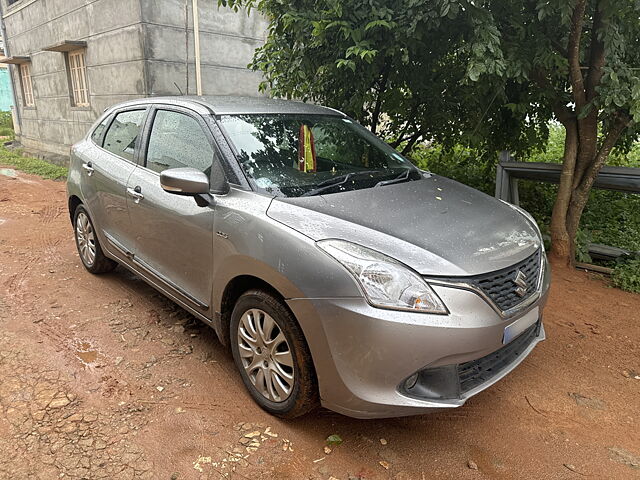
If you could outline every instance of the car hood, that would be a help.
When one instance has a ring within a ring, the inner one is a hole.
[[[498,270],[512,265],[528,257],[540,247],[540,239],[534,226],[521,214],[502,202],[474,189],[440,176],[425,174],[422,180],[320,196],[289,198],[274,198],[267,211],[268,216],[315,240],[334,238],[350,241],[378,251],[398,260],[424,275],[437,276],[468,276]]]

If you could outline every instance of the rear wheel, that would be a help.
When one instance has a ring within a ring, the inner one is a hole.
[[[85,208],[81,205],[76,208],[74,215],[74,230],[77,249],[82,262],[86,269],[90,272],[96,274],[110,272],[117,266],[117,263],[105,256],[98,241],[93,224]]]
[[[318,403],[318,394],[317,383],[310,353],[302,332],[293,315],[278,298],[262,290],[250,290],[239,297],[232,314],[230,329],[233,357],[245,385],[256,402],[269,413],[286,418],[298,417],[313,409]]]

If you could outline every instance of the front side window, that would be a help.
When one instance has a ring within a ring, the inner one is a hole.
[[[150,136],[146,158],[146,167],[158,173],[170,168],[191,167],[208,174],[210,173],[214,155],[213,148],[199,122],[194,118],[188,115],[168,110],[160,110],[156,113]]]
[[[68,71],[72,95],[71,96],[73,106],[89,106],[88,85],[86,72],[85,53],[85,49],[71,52],[68,53]]]
[[[253,178],[258,187],[271,194],[290,197],[335,193],[343,191],[374,187],[382,182],[408,181],[421,178],[419,171],[405,158],[361,126],[348,118],[326,115],[300,115],[278,114],[264,115],[251,114],[247,115],[225,115],[219,119],[238,154],[240,162],[247,175]]]
[[[31,74],[30,67],[30,63],[24,63],[20,65],[20,74],[23,97],[24,102],[25,106],[30,107],[35,106],[33,91]]]
[[[145,116],[146,110],[135,110],[118,113],[111,124],[104,138],[103,148],[131,162],[135,162],[135,154],[136,142],[141,130],[141,126]]]

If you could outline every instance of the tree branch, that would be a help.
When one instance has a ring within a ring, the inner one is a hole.
[[[604,165],[611,151],[624,131],[631,123],[633,119],[624,111],[617,111],[613,119],[613,123],[607,134],[601,144],[594,161],[586,171],[578,187],[581,192],[588,192],[592,186],[600,170]]]
[[[408,142],[403,149],[401,153],[404,155],[405,154],[409,152],[410,152],[413,147],[422,136],[423,132],[420,130],[411,136]]]
[[[578,0],[574,8],[572,16],[571,29],[567,49],[569,65],[569,72],[570,82],[572,87],[574,100],[576,104],[576,111],[580,112],[587,102],[583,76],[582,75],[580,63],[580,45],[582,34],[582,30],[584,23],[584,17],[586,6],[586,0]]]
[[[596,89],[599,85],[604,74],[603,68],[605,64],[605,47],[604,42],[600,39],[599,34],[605,27],[605,22],[603,9],[601,0],[598,0],[594,16],[590,51],[589,71],[587,79],[586,96],[586,101],[591,102],[596,94]]]
[[[390,62],[385,62],[385,67],[383,68],[382,77],[379,84],[377,91],[378,91],[376,102],[372,116],[371,132],[376,135],[380,115],[381,111],[382,102],[382,98],[385,91],[389,76],[390,70]]]

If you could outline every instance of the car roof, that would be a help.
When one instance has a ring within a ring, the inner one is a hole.
[[[245,114],[316,114],[345,116],[343,113],[331,108],[298,101],[267,98],[267,97],[221,96],[166,96],[164,97],[151,97],[134,100],[119,104],[114,108],[147,104],[167,104],[179,106],[194,107],[202,113],[212,112],[216,115]]]

